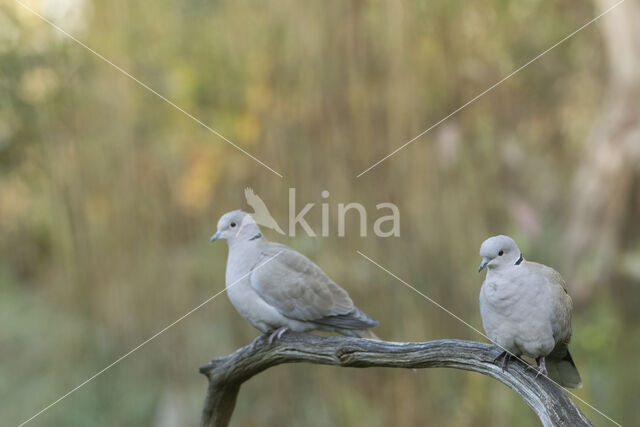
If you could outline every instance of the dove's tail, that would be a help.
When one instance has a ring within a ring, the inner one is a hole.
[[[320,327],[318,328],[336,332],[346,336],[357,337],[378,340],[380,339],[372,332],[368,329],[378,325],[378,322],[357,308],[353,308],[355,309],[348,314],[329,316],[313,321]]]
[[[563,357],[559,358],[550,357],[546,358],[546,365],[549,377],[564,387],[573,388],[579,388],[583,385],[578,371],[568,350],[567,349]]]

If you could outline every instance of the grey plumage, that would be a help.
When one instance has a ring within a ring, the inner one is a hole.
[[[507,236],[495,236],[486,240],[481,246],[480,253],[482,260],[479,270],[487,267],[488,271],[480,293],[480,310],[485,331],[494,343],[516,356],[526,355],[539,361],[540,372],[547,373],[553,380],[566,387],[581,387],[581,379],[568,349],[568,344],[572,335],[571,324],[572,302],[563,279],[557,271],[544,265],[524,260],[515,242]]]
[[[369,329],[379,324],[356,307],[347,292],[330,279],[319,267],[303,255],[281,244],[268,241],[261,234],[258,226],[248,213],[240,211],[232,211],[222,216],[218,224],[218,232],[212,237],[212,241],[219,238],[226,239],[229,247],[226,274],[227,293],[236,310],[253,326],[264,333],[287,330],[300,331],[322,330],[336,332],[344,335],[368,338],[377,338]]]

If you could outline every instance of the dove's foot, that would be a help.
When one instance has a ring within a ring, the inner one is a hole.
[[[538,357],[540,358],[536,358],[536,363],[538,364],[537,375],[536,373],[536,378],[541,374],[545,376],[548,376],[548,374],[545,363],[545,358],[543,357]]]
[[[505,371],[507,368],[511,358],[511,354],[506,351],[504,351],[498,355],[494,360],[494,363],[499,362],[503,371]]]
[[[268,331],[267,333],[266,333],[259,335],[255,338],[253,340],[250,345],[250,349],[252,350],[256,348],[261,339],[266,338],[270,335]]]
[[[288,327],[284,326],[282,326],[272,332],[268,339],[269,344],[272,344],[274,340],[279,339],[281,338],[284,333],[288,330]]]

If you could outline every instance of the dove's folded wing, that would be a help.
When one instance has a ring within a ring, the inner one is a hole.
[[[329,316],[345,315],[354,311],[354,305],[347,292],[335,283],[316,265],[303,255],[280,244],[270,242],[264,247],[259,264],[281,252],[278,256],[252,273],[250,277],[251,286],[267,303],[274,307],[282,314],[290,318],[302,321],[312,321],[325,318]]]
[[[571,323],[572,301],[568,293],[566,283],[560,274],[553,268],[538,263],[528,262],[527,266],[531,268],[536,277],[538,277],[546,281],[550,287],[550,295],[551,299],[549,303],[551,306],[551,321],[554,338],[557,343],[570,340],[571,334]]]

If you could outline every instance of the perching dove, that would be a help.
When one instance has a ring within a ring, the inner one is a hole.
[[[262,199],[254,193],[250,187],[247,187],[244,192],[246,201],[254,210],[252,217],[257,224],[261,225],[274,230],[281,234],[285,234],[270,213],[266,205]]]
[[[239,313],[253,326],[269,336],[269,342],[281,337],[286,330],[302,332],[314,330],[332,331],[349,336],[378,339],[369,329],[378,325],[377,321],[368,316],[354,305],[347,292],[335,283],[316,265],[303,255],[283,245],[266,240],[262,235],[258,226],[249,214],[238,210],[224,214],[218,222],[218,229],[210,240],[227,239],[229,250],[226,271],[226,289],[231,302]]]
[[[580,376],[567,347],[571,337],[571,321],[572,301],[567,292],[566,285],[560,274],[550,267],[525,260],[515,242],[509,237],[501,235],[492,237],[484,241],[480,249],[482,260],[478,272],[487,267],[488,271],[480,293],[480,311],[485,331],[492,342],[505,350],[495,361],[502,360],[503,370],[512,355],[518,356],[525,355],[535,359],[538,364],[538,372],[548,376],[562,386],[574,388],[582,387]]]

